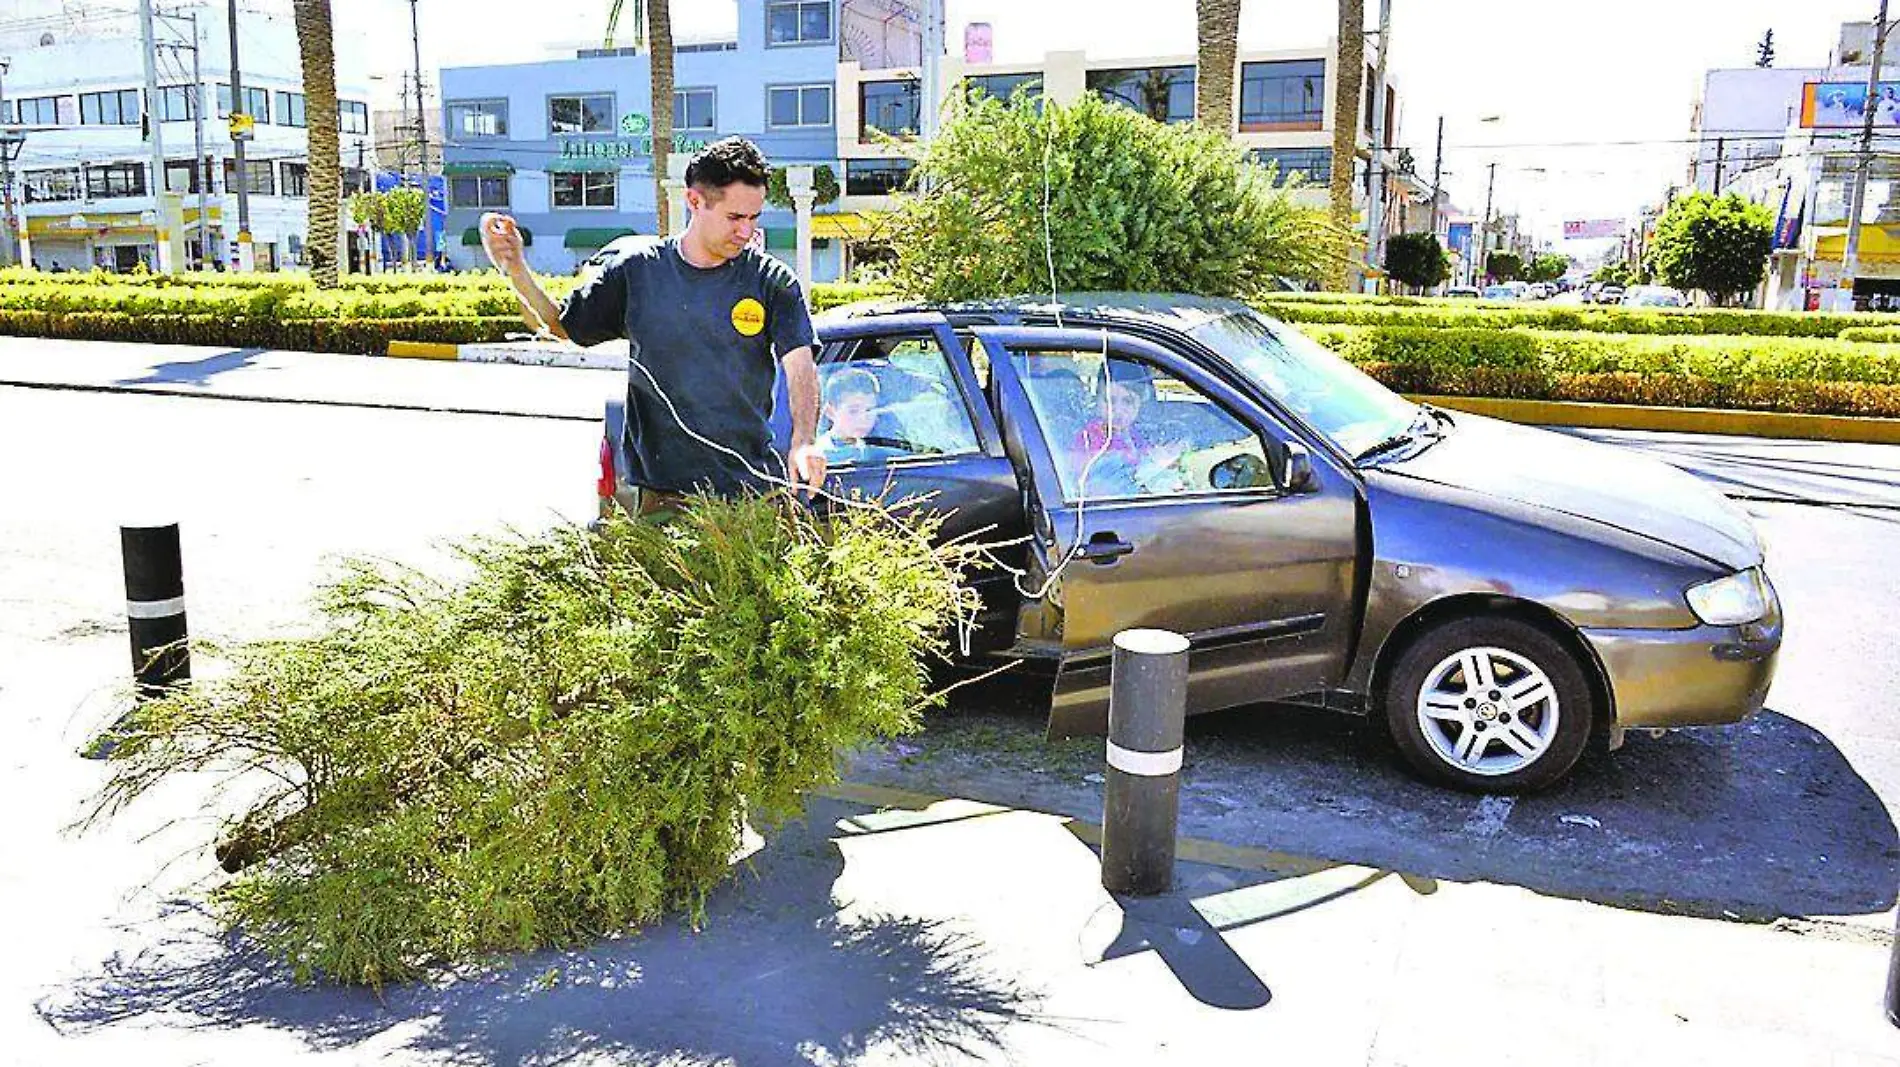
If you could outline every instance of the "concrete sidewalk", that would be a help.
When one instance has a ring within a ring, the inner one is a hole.
[[[599,421],[605,400],[624,392],[624,378],[594,369],[403,359],[251,349],[52,340],[0,337],[0,385],[79,389],[357,406],[386,409],[525,416]]]
[[[101,770],[71,755],[125,651],[104,634],[68,644],[0,647],[0,722],[7,723],[0,907],[19,919],[0,973],[0,1062],[26,1064],[456,1063],[872,1064],[1257,1063],[1409,1065],[1695,1064],[1900,1065],[1900,1038],[1881,1011],[1889,941],[1856,927],[1745,924],[1626,911],[1493,884],[1455,882],[1188,841],[1172,895],[1120,900],[1102,891],[1089,828],[1071,817],[849,786],[812,799],[805,821],[775,831],[712,899],[702,931],[675,924],[566,951],[513,956],[437,983],[368,991],[294,985],[286,969],[228,938],[170,887],[141,891],[168,860],[167,887],[211,874],[209,858],[178,846],[205,833],[173,828],[168,845],[146,838],[149,828],[196,812],[199,789],[180,782],[128,823],[77,839],[58,834]]]

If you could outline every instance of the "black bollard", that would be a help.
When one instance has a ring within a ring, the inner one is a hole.
[[[179,529],[176,523],[157,526],[121,526],[121,538],[133,672],[139,700],[163,696],[169,688],[190,679],[190,669]]]
[[[1161,630],[1126,630],[1114,636],[1104,819],[1101,854],[1102,885],[1111,892],[1144,895],[1163,894],[1171,890],[1175,855],[1188,666],[1188,641],[1181,635]]]

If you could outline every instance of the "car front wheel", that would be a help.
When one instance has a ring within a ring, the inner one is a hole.
[[[1419,636],[1401,654],[1388,677],[1383,703],[1388,729],[1406,761],[1424,777],[1461,789],[1491,793],[1521,792],[1546,787],[1563,777],[1575,764],[1587,744],[1596,710],[1592,692],[1574,655],[1543,630],[1522,621],[1501,617],[1476,617],[1444,623]]]

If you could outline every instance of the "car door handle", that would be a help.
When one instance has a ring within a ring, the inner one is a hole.
[[[1100,564],[1107,564],[1122,556],[1130,554],[1135,551],[1135,546],[1120,539],[1114,533],[1097,533],[1078,551],[1078,557]]]

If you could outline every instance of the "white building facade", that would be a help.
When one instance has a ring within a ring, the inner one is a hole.
[[[144,53],[138,17],[122,8],[27,19],[0,31],[0,52],[10,56],[1,120],[25,136],[12,172],[12,203],[36,267],[59,270],[157,268],[159,235],[177,224],[185,237],[182,267],[231,266],[235,256],[240,182],[249,190],[250,225],[258,269],[300,265],[304,262],[309,161],[300,58],[290,12],[247,4],[239,12],[239,66],[245,99],[240,109],[257,120],[242,175],[237,171],[231,132],[230,44],[225,4],[201,2],[170,9],[155,24],[158,93],[149,101],[144,90]],[[341,162],[346,170],[375,166],[368,107],[368,76],[356,41],[339,33],[336,43]],[[156,123],[163,141],[166,190],[179,196],[169,210],[159,196],[146,129]],[[194,167],[196,121],[201,112],[203,159]],[[192,26],[185,16],[196,14],[197,80],[193,81]],[[204,234],[209,236],[210,260],[204,259]]]

